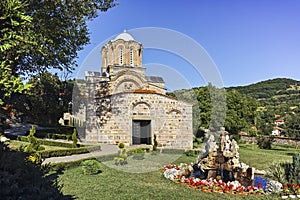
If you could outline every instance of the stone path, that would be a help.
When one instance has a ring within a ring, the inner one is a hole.
[[[42,164],[53,163],[67,162],[74,161],[91,157],[106,155],[113,154],[118,152],[118,146],[116,145],[105,144],[101,144],[101,151],[94,151],[89,153],[81,154],[77,154],[68,156],[56,157],[46,158],[43,162]]]

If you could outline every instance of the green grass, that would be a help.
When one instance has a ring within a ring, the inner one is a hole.
[[[276,196],[252,196],[234,195],[210,193],[204,193],[198,190],[192,189],[180,184],[177,184],[164,178],[159,168],[174,161],[175,164],[184,163],[195,163],[196,157],[188,157],[184,155],[175,155],[179,159],[175,160],[171,155],[157,155],[145,154],[145,160],[136,160],[128,159],[129,164],[124,166],[115,166],[112,161],[106,161],[101,164],[102,173],[95,175],[84,175],[80,166],[72,168],[66,169],[63,174],[59,176],[59,183],[63,186],[62,190],[64,194],[72,195],[77,199],[83,200],[112,199],[185,199],[203,199],[207,200],[224,199],[234,199],[238,200],[243,199],[251,200],[260,199],[281,199]],[[300,153],[300,150],[292,147],[273,146],[273,150],[266,150],[258,149],[254,144],[240,144],[240,160],[250,165],[259,169],[267,169],[270,164],[275,161],[291,161],[293,153]],[[158,168],[153,171],[145,173],[131,173],[134,172],[142,172],[146,165],[153,165]],[[160,162],[165,159],[166,162]]]
[[[101,164],[102,173],[95,175],[84,175],[82,171],[81,167],[76,167],[65,170],[64,174],[60,175],[59,183],[63,185],[62,190],[64,194],[72,195],[77,199],[83,200],[114,199],[120,199],[124,200],[129,199],[159,199],[157,200],[166,199],[204,199],[208,200],[223,199],[246,199],[250,200],[261,199],[276,199],[275,197],[269,196],[256,197],[254,196],[232,195],[212,193],[204,193],[198,190],[192,189],[180,184],[177,184],[164,178],[161,171],[159,170],[147,173],[128,173],[110,168],[102,163]],[[179,158],[183,160],[189,160],[189,158]]]
[[[258,169],[265,170],[267,170],[270,165],[275,162],[286,162],[284,161],[291,162],[292,160],[292,154],[296,153],[300,153],[300,149],[296,149],[295,147],[286,146],[272,145],[272,149],[270,150],[258,149],[257,145],[251,144],[239,144],[240,148],[239,152],[240,154],[240,162],[243,162],[249,165]]]

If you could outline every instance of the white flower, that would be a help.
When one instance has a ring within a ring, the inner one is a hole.
[[[266,188],[267,193],[279,193],[281,192],[283,187],[281,183],[277,181],[271,180],[269,181],[268,182]]]
[[[174,169],[176,168],[172,168],[170,169],[166,169],[164,173],[164,177],[168,179],[173,180],[178,176],[178,170]]]

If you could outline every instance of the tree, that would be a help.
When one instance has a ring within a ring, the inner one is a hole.
[[[242,95],[242,94],[235,90],[229,90],[231,91],[227,91],[227,100],[226,102],[227,108],[225,124],[225,127],[229,132],[236,133],[244,128],[253,126],[254,124],[254,120],[256,116],[256,111],[258,104],[254,99],[246,95]]]
[[[10,97],[11,94],[17,92],[21,92],[26,89],[27,89],[29,85],[23,85],[23,84],[19,76],[14,73],[11,67],[17,62],[28,47],[35,44],[31,37],[32,33],[30,26],[32,21],[32,17],[25,15],[25,4],[23,4],[18,0],[3,0],[0,5],[0,70],[0,105],[3,104],[4,99]]]
[[[87,26],[87,21],[93,19],[98,16],[98,11],[106,11],[115,5],[113,0],[50,0],[52,1],[21,0],[22,4],[27,15],[28,15],[32,18],[29,28],[32,33],[32,40],[34,44],[25,48],[21,46],[9,54],[14,57],[15,52],[21,50],[22,52],[12,65],[12,69],[19,74],[37,73],[51,69],[55,69],[71,71],[76,65],[74,60],[77,56],[77,52],[83,48],[83,46],[89,43],[89,34]],[[29,2],[26,5],[25,2]]]
[[[89,34],[86,22],[93,19],[98,16],[98,11],[105,11],[114,6],[115,6],[114,0],[54,0],[48,1],[26,0],[2,0],[0,6],[0,105],[14,93],[26,90],[31,85],[23,85],[20,76],[26,77],[44,72],[52,69],[56,69],[70,71],[76,66],[75,59],[78,51],[82,49],[84,45],[89,44]]]

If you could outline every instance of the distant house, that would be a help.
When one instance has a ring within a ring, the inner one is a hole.
[[[281,134],[281,133],[284,129],[277,126],[273,128],[275,129],[272,131],[272,135],[277,136]]]
[[[277,126],[283,125],[285,123],[284,119],[278,119],[276,120],[275,120],[274,124]]]

